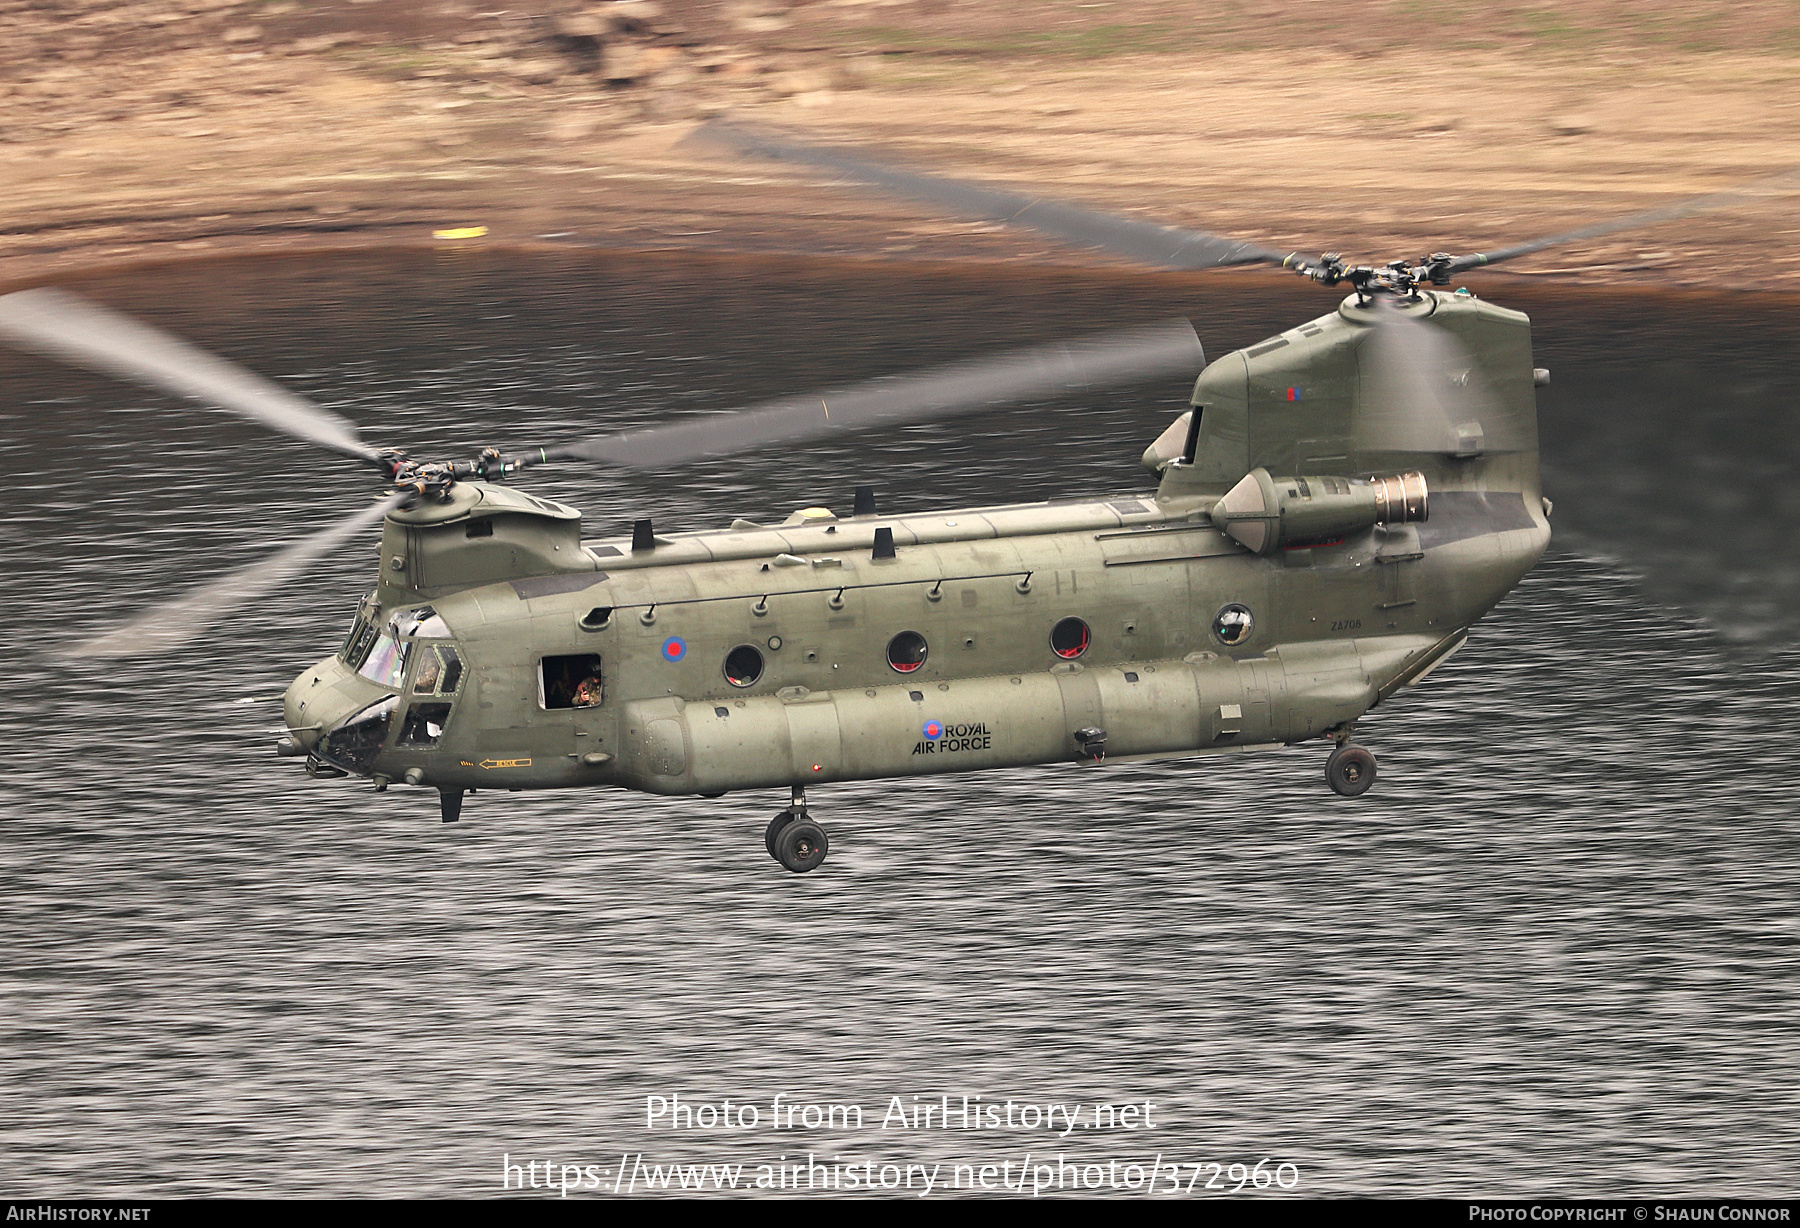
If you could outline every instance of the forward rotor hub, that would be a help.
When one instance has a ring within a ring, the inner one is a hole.
[[[496,447],[486,447],[471,461],[422,461],[411,459],[400,449],[386,449],[378,454],[378,461],[397,492],[409,495],[413,500],[428,499],[442,503],[449,502],[453,488],[458,481],[471,479],[496,481],[503,479],[506,473],[519,466],[508,464]]]

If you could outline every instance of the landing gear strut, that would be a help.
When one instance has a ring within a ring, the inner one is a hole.
[[[823,828],[808,817],[803,785],[793,785],[790,806],[777,814],[766,829],[765,842],[769,854],[787,869],[796,873],[807,873],[822,863],[829,849],[829,839]]]
[[[1376,758],[1364,747],[1350,743],[1347,731],[1327,762],[1325,773],[1327,781],[1332,790],[1342,796],[1355,797],[1367,791],[1376,780]]]

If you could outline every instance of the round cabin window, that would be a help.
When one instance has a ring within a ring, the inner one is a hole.
[[[1054,653],[1060,658],[1072,660],[1081,656],[1088,648],[1091,641],[1090,627],[1081,618],[1069,617],[1058,621],[1051,630],[1050,643]]]
[[[924,663],[928,654],[928,646],[924,637],[917,632],[904,631],[891,638],[887,648],[887,659],[891,667],[898,672],[908,674],[917,671]]]
[[[1213,633],[1226,646],[1237,646],[1247,641],[1253,633],[1254,621],[1251,611],[1243,604],[1233,603],[1221,608],[1213,622]]]
[[[724,676],[733,686],[746,687],[754,685],[762,676],[764,669],[764,660],[760,650],[750,645],[741,645],[730,651],[725,659],[723,669]]]

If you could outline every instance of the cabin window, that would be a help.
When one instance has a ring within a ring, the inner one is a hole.
[[[1242,604],[1232,603],[1221,608],[1213,622],[1213,632],[1220,642],[1228,646],[1240,645],[1250,638],[1254,629],[1254,620],[1251,611]]]
[[[1050,642],[1053,652],[1060,658],[1071,660],[1082,656],[1091,644],[1091,632],[1088,624],[1080,618],[1070,617],[1058,621],[1053,627],[1050,634]]]
[[[887,648],[887,661],[895,671],[906,674],[917,671],[924,663],[928,654],[928,643],[922,635],[913,631],[904,631],[892,637]]]
[[[599,706],[603,701],[602,658],[597,654],[572,654],[542,658],[540,666],[540,704],[547,709],[587,708]]]
[[[750,687],[760,680],[764,670],[764,658],[758,649],[750,645],[739,645],[724,658],[723,673],[728,682],[737,687]]]

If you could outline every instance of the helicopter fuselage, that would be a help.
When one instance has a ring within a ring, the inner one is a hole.
[[[1194,456],[1172,456],[1187,414],[1144,457],[1164,478],[1156,493],[891,516],[798,512],[782,525],[581,542],[577,512],[509,487],[459,482],[445,499],[389,515],[380,577],[342,652],[301,675],[286,696],[296,744],[335,769],[446,790],[619,786],[655,793],[696,794],[1066,761],[1087,764],[1286,744],[1339,734],[1373,705],[1434,667],[1534,564],[1550,536],[1537,479],[1529,342],[1523,316],[1445,295],[1423,305],[1465,336],[1489,383],[1512,395],[1486,429],[1529,430],[1528,447],[1441,457],[1373,452],[1358,440],[1360,322],[1350,307],[1212,364],[1197,382]],[[1430,512],[1411,522],[1352,521],[1332,536],[1261,537],[1258,551],[1214,512],[1252,465],[1271,496],[1309,497],[1405,465],[1430,486]]]
[[[402,605],[436,614],[438,634],[397,640],[376,678],[357,673],[356,644],[301,675],[288,696],[295,731],[395,699],[381,719],[391,735],[362,760],[341,751],[327,759],[358,773],[441,788],[534,788],[613,784],[656,793],[697,793],[1066,761],[1086,763],[1281,744],[1327,735],[1438,662],[1537,559],[1548,531],[1515,496],[1512,510],[1443,496],[1433,521],[1256,557],[1193,512],[1142,496],[853,519],[675,538],[634,559],[625,541],[588,546],[595,570],[502,582]],[[360,623],[365,640],[399,611],[372,601]],[[600,679],[599,702],[579,706],[568,690],[592,673]],[[872,559],[879,527],[894,532],[894,557]],[[446,692],[443,648],[456,653],[462,677]],[[440,705],[428,738],[410,711]]]

